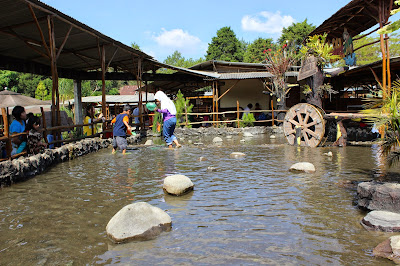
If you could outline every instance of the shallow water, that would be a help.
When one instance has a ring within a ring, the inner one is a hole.
[[[193,139],[193,142],[203,142],[205,146],[196,146],[189,144],[178,150],[168,150],[161,146],[139,148],[124,157],[120,154],[111,155],[111,150],[105,150],[57,165],[43,174],[24,182],[0,190],[0,265],[33,264],[46,265],[63,264],[73,265],[92,264],[114,264],[118,263],[139,265],[160,264],[205,264],[332,265],[392,265],[389,261],[372,257],[372,248],[393,234],[367,231],[358,223],[366,213],[358,209],[354,204],[357,188],[348,181],[367,181],[380,174],[380,163],[376,159],[376,148],[362,147],[328,148],[298,148],[284,144],[285,139],[270,140],[266,134],[241,141],[239,136],[227,141],[225,137],[222,146],[212,145],[212,138]],[[106,236],[105,227],[113,215],[125,205],[139,201],[145,201],[166,211],[172,218],[172,231],[163,233],[154,240],[115,245]],[[187,175],[196,186],[194,191],[182,197],[166,196],[162,190],[163,177],[177,173]],[[317,170],[315,174],[292,173],[286,170],[297,161],[313,161]],[[235,151],[244,152],[247,156],[242,159],[230,159],[229,154]],[[217,172],[207,172],[207,166],[217,167]],[[333,158],[322,155],[329,151],[333,152]],[[200,162],[199,156],[209,159]],[[399,169],[390,169],[396,173]]]

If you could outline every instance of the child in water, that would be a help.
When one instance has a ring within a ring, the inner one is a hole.
[[[161,91],[157,91],[155,95],[156,104],[162,108],[153,110],[163,114],[163,135],[166,142],[169,148],[172,148],[172,143],[176,143],[175,144],[177,148],[181,147],[177,139],[174,135],[174,132],[177,120],[176,119],[176,108],[174,104],[170,98],[163,92]]]
[[[113,130],[113,149],[112,153],[115,154],[117,149],[117,148],[121,149],[123,154],[125,155],[126,154],[127,144],[127,131],[131,132],[131,128],[129,125],[129,116],[131,111],[131,107],[129,105],[125,105],[123,108],[123,112],[116,117],[111,121],[111,123],[115,123]]]

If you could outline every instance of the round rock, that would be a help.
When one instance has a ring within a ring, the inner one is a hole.
[[[128,205],[124,207],[114,215],[108,223],[106,229],[107,235],[111,238],[113,242],[118,243],[126,242],[130,240],[146,240],[153,239],[163,231],[167,231],[170,230],[172,222],[169,215],[161,209],[144,202],[139,202]]]
[[[372,211],[369,213],[362,219],[361,223],[366,229],[370,230],[374,230],[388,232],[399,232],[400,230],[400,214],[386,211]]]
[[[306,162],[298,162],[300,163],[293,164],[289,169],[289,171],[297,171],[309,173],[312,173],[316,171],[315,168],[315,167],[312,163]]]
[[[214,137],[213,140],[214,143],[218,143],[223,141],[222,138],[218,137]]]
[[[245,153],[237,152],[232,152],[230,155],[231,158],[241,158],[247,155]]]
[[[270,135],[270,139],[276,139],[276,136],[274,135]]]
[[[167,193],[169,194],[178,196],[186,193],[192,190],[193,190],[194,185],[191,180],[187,177],[183,175],[173,175],[169,176],[164,179],[163,190]]]
[[[243,135],[245,137],[253,137],[254,135],[252,133],[248,132],[244,132]]]
[[[154,145],[153,144],[153,140],[146,140],[145,144],[143,145],[148,146]]]

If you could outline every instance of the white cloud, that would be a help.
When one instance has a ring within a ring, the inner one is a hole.
[[[168,31],[166,29],[162,28],[162,33],[157,36],[153,36],[153,38],[157,43],[159,46],[169,48],[173,48],[178,50],[187,48],[192,46],[197,46],[201,44],[201,40],[197,37],[189,34],[188,32],[181,29],[175,29]]]
[[[151,38],[156,44],[156,46],[150,46],[147,50],[157,51],[157,53],[154,53],[154,57],[158,58],[160,60],[164,59],[175,51],[180,51],[185,58],[191,58],[191,57],[196,59],[203,56],[208,47],[207,43],[202,42],[198,37],[190,34],[182,29],[176,29],[168,30],[161,28],[162,32],[158,34],[152,33]]]
[[[287,27],[291,25],[295,20],[294,18],[288,15],[282,16],[280,12],[272,13],[267,11],[263,11],[255,15],[246,15],[242,18],[241,22],[243,30],[247,31],[251,31],[260,32],[271,34],[279,33],[282,31],[283,27]]]

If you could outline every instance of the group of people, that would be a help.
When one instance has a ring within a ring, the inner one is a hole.
[[[40,117],[36,116],[31,113],[27,114],[23,106],[15,106],[12,111],[12,115],[14,119],[11,124],[9,130],[9,134],[12,135],[22,133],[27,133],[12,137],[11,142],[12,152],[11,150],[11,155],[13,155],[27,151],[28,154],[36,154],[44,150],[47,146],[46,142],[43,140],[43,136],[40,129],[41,120]],[[5,151],[5,142],[2,142],[1,147],[1,157],[4,159],[7,155]]]
[[[27,115],[23,106],[14,106],[12,113],[14,119],[11,124],[9,131],[10,135],[27,132],[11,138],[12,149],[11,156],[25,151],[29,154],[36,154],[44,150],[47,146],[40,129],[41,119],[31,113]],[[176,122],[176,109],[172,100],[162,91],[158,91],[155,95],[156,107],[153,112],[163,113],[163,136],[169,148],[173,148],[173,143],[177,147],[181,147],[174,133]],[[122,112],[110,122],[114,124],[113,131],[113,154],[119,149],[125,154],[127,147],[127,135],[131,135],[132,129],[129,123],[129,117],[133,111],[129,105],[125,105]],[[93,106],[89,105],[86,109],[86,115],[84,120],[84,124],[91,124],[103,120],[102,114],[95,118],[95,111]],[[96,125],[88,125],[83,127],[83,134],[87,136],[91,136],[97,133],[97,129]],[[5,150],[5,146],[3,142],[1,148]],[[5,156],[2,151],[2,157]]]
[[[166,142],[169,148],[172,148],[174,143],[177,148],[181,147],[174,133],[175,128],[177,120],[176,119],[176,108],[172,100],[162,91],[159,91],[154,95],[157,107],[154,110],[154,112],[158,112],[163,114],[163,135]],[[127,136],[132,130],[129,124],[129,116],[131,113],[131,108],[129,105],[125,105],[122,112],[118,115],[110,122],[114,124],[113,131],[113,149],[112,154],[116,153],[117,149],[121,149],[123,154],[126,154],[127,144]]]
[[[267,117],[264,113],[260,112],[255,112],[254,114],[254,118],[258,121],[267,119]],[[249,114],[252,108],[253,108],[253,104],[251,103],[249,103],[243,110],[243,115]],[[262,110],[260,104],[258,103],[255,104],[255,109],[253,110]]]

